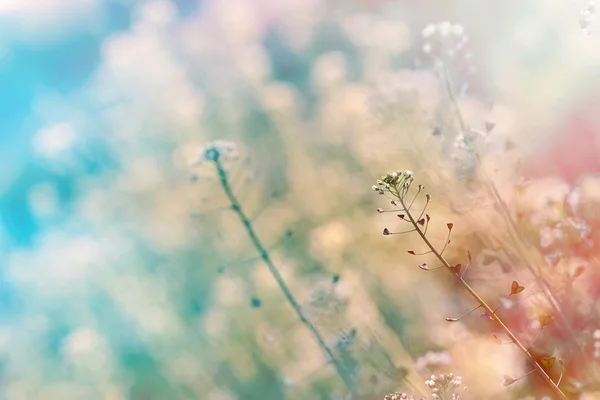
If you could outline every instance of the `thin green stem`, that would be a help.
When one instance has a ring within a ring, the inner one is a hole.
[[[550,377],[539,363],[535,359],[528,349],[522,344],[510,329],[495,313],[495,312],[459,274],[453,273],[462,285],[473,298],[498,324],[507,335],[525,355],[544,379],[554,390],[561,399],[567,400],[569,399]],[[431,251],[436,257],[448,270],[452,272],[451,265],[445,259],[436,249],[419,228],[417,222],[407,208],[402,197],[397,196],[412,225],[416,229],[424,243],[429,247]]]
[[[217,171],[220,184],[228,199],[231,205],[232,210],[236,213],[248,235],[253,245],[258,252],[260,257],[274,278],[287,301],[290,304],[297,316],[303,324],[312,334],[321,349],[331,361],[336,371],[350,391],[354,394],[355,390],[354,381],[350,376],[345,367],[335,356],[332,349],[326,343],[322,335],[314,324],[307,318],[298,302],[273,262],[268,251],[259,238],[254,229],[251,221],[243,210],[241,205],[234,193],[229,182],[227,173],[218,158],[214,161]]]

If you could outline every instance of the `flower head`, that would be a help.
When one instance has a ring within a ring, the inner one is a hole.
[[[195,166],[207,161],[224,163],[223,162],[233,161],[239,158],[239,152],[235,142],[228,140],[216,140],[199,149],[194,157],[190,161],[190,165]]]
[[[393,194],[399,193],[402,191],[406,191],[410,186],[414,179],[413,172],[409,170],[402,171],[390,172],[385,175],[381,176],[381,178],[377,180],[377,185],[373,185],[371,189],[379,194],[383,194],[386,192],[394,191]]]
[[[414,400],[414,396],[406,393],[395,392],[387,395],[384,398],[384,400]]]

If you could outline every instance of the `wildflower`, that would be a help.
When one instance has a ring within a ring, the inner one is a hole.
[[[389,394],[384,397],[384,400],[413,400],[415,399],[413,395],[410,395],[406,393],[394,392],[396,393]]]
[[[447,373],[449,374],[432,375],[430,379],[424,383],[432,390],[432,398],[443,400],[459,400],[459,394],[455,391],[462,386],[462,378],[451,373]]]
[[[596,0],[587,0],[584,6],[580,11],[579,20],[579,24],[582,30],[587,32],[587,28],[591,25],[595,17]]]
[[[441,56],[444,52],[452,57],[462,51],[469,40],[462,25],[458,24],[453,24],[448,21],[444,21],[440,23],[427,25],[422,31],[424,42],[422,46],[424,52],[432,55],[437,58]]]
[[[436,25],[432,24],[428,24],[422,31],[422,35],[426,38],[432,36],[436,31]]]
[[[409,170],[392,172],[385,174],[377,181],[377,185],[372,185],[372,190],[376,192],[381,195],[385,194],[387,192],[395,193],[396,192],[401,192],[405,193],[410,186],[414,179],[413,172]]]
[[[189,162],[191,166],[195,166],[207,161],[222,163],[237,160],[239,157],[239,152],[235,142],[228,140],[216,140],[199,149],[194,157]]]
[[[461,396],[455,391],[462,386],[462,378],[451,373],[446,374],[432,375],[425,383],[431,390],[431,398],[441,400],[459,400]],[[415,400],[414,396],[406,393],[395,392],[384,397],[384,400],[401,400],[405,399],[410,400]],[[465,386],[464,390],[466,390]]]

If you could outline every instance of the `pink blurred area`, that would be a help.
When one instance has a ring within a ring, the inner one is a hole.
[[[555,130],[547,135],[548,140],[540,146],[539,151],[532,156],[525,164],[524,174],[528,179],[536,179],[550,177],[558,177],[574,186],[580,179],[589,174],[600,174],[600,146],[599,142],[600,122],[596,111],[600,105],[600,99],[597,95],[590,98],[584,98],[556,124]]]

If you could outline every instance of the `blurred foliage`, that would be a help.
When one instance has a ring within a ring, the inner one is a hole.
[[[216,140],[233,140],[241,156],[225,165],[234,194],[292,294],[356,384],[356,399],[379,399],[396,389],[425,394],[424,379],[437,370],[462,374],[474,398],[507,399],[501,376],[525,369],[519,357],[503,346],[489,347],[490,337],[478,320],[448,326],[443,319],[468,307],[449,276],[424,277],[406,250],[420,245],[413,237],[382,238],[381,229],[395,222],[374,212],[383,203],[370,189],[376,178],[390,169],[413,168],[433,195],[431,218],[443,227],[449,218],[457,224],[451,257],[463,257],[467,248],[475,255],[506,244],[505,232],[493,214],[483,168],[504,194],[515,188],[518,159],[528,159],[547,139],[543,131],[559,117],[546,115],[556,96],[541,90],[547,84],[570,96],[591,74],[582,60],[597,62],[581,39],[560,5],[535,5],[545,12],[531,16],[532,0],[487,8],[457,0],[439,8],[432,2],[322,1],[270,3],[262,0],[206,1],[185,13],[169,0],[155,0],[131,5],[131,26],[103,38],[97,68],[79,90],[41,95],[36,116],[43,124],[32,141],[30,157],[16,168],[9,164],[0,183],[0,286],[1,399],[75,399],[131,400],[198,399],[215,400],[352,399],[332,364],[285,299],[223,191],[213,164],[204,161],[200,149]],[[448,19],[458,20],[471,39],[455,65],[425,50],[429,39],[421,32],[428,24]],[[496,296],[509,268],[495,259],[483,265],[473,279],[489,284],[485,294]],[[447,352],[455,362],[417,370],[416,361],[429,351]],[[573,59],[577,67],[548,66],[548,58]],[[482,29],[481,9],[498,19]],[[517,396],[529,393],[533,383],[509,392]],[[443,231],[433,227],[430,234],[443,240]],[[518,25],[521,35],[503,35]],[[457,117],[456,104],[463,110],[465,121]],[[548,29],[557,43],[543,39]],[[461,122],[479,131],[462,131]],[[507,193],[513,208],[518,198]]]

